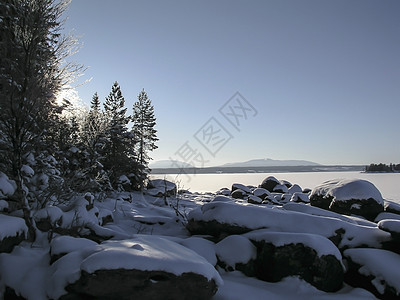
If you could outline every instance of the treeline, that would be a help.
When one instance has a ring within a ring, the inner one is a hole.
[[[115,82],[103,105],[96,93],[93,97],[89,111],[78,111],[66,100],[61,104],[56,101],[59,91],[73,81],[82,72],[82,66],[66,62],[66,58],[76,51],[76,40],[72,37],[66,37],[61,34],[62,16],[68,4],[68,0],[1,0],[0,6],[0,199],[8,201],[8,211],[22,210],[25,221],[30,230],[30,237],[34,236],[34,224],[31,211],[50,205],[70,201],[76,193],[99,192],[118,190],[138,190],[143,188],[148,172],[149,153],[156,148],[157,137],[155,127],[156,121],[153,105],[143,89],[132,107],[132,113],[128,113],[119,83]]]
[[[400,164],[392,164],[392,163],[388,165],[386,164],[380,163],[378,164],[370,164],[370,165],[365,167],[365,171],[368,172],[395,172],[400,171]]]

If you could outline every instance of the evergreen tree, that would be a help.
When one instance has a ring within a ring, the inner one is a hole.
[[[157,132],[155,128],[156,120],[154,112],[154,108],[144,89],[143,89],[138,96],[138,100],[134,103],[132,120],[133,124],[132,129],[133,134],[137,142],[137,153],[139,166],[141,167],[141,174],[140,174],[142,181],[146,178],[147,174],[149,171],[148,166],[150,158],[151,159],[148,153],[158,148],[155,143],[159,140],[156,135]]]
[[[104,102],[105,113],[108,120],[108,127],[105,133],[106,141],[104,157],[104,165],[110,176],[110,179],[115,187],[118,182],[119,176],[124,175],[129,169],[131,163],[129,155],[130,150],[129,148],[131,141],[127,126],[129,119],[126,115],[127,108],[125,106],[125,100],[122,94],[119,84],[116,82],[112,85],[112,90]]]
[[[34,223],[31,216],[24,178],[21,169],[32,151],[43,149],[43,142],[47,141],[48,130],[59,118],[55,115],[60,112],[55,103],[55,97],[60,87],[68,82],[68,75],[77,71],[81,68],[72,64],[63,65],[64,58],[71,54],[74,42],[60,35],[61,25],[59,20],[66,7],[67,1],[43,0],[1,0],[0,5],[0,130],[1,135],[0,144],[0,159],[2,163],[2,169],[16,182],[17,188],[14,198],[17,208],[23,208],[24,217],[29,229],[30,237],[34,238]]]

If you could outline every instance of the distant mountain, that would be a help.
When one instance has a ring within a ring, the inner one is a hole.
[[[319,166],[320,164],[314,162],[303,160],[275,160],[267,158],[268,159],[256,159],[243,162],[229,163],[223,165],[220,167],[265,167],[286,166]]]
[[[156,161],[149,164],[149,167],[152,169],[160,169],[179,168],[177,169],[184,168],[193,168],[193,166],[187,163],[179,161],[173,160],[159,160],[161,161]]]

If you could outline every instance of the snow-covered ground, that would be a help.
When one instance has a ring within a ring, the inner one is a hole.
[[[36,219],[48,217],[53,223],[62,220],[59,226],[70,229],[73,224],[72,215],[81,217],[77,225],[88,228],[100,236],[112,238],[100,244],[91,240],[55,234],[49,239],[48,233],[41,233],[34,244],[23,242],[10,253],[0,253],[0,294],[8,287],[18,295],[31,300],[56,299],[66,293],[65,287],[78,279],[82,271],[92,273],[101,269],[116,269],[128,266],[141,270],[164,270],[176,275],[192,271],[216,282],[219,291],[212,298],[217,300],[246,299],[376,299],[373,294],[361,288],[354,288],[344,284],[341,290],[334,293],[323,292],[296,276],[288,277],[276,283],[262,281],[237,271],[228,272],[220,267],[213,268],[219,259],[234,267],[236,263],[244,263],[255,257],[255,249],[248,239],[267,240],[277,246],[295,243],[301,243],[314,249],[319,256],[332,255],[342,263],[342,255],[332,242],[325,238],[342,226],[346,231],[342,245],[351,247],[357,243],[375,245],[373,241],[361,240],[369,236],[379,242],[388,240],[389,233],[380,230],[374,223],[355,217],[341,215],[304,204],[289,203],[279,206],[248,204],[243,200],[207,193],[194,192],[166,198],[167,204],[164,199],[138,193],[115,194],[101,201],[95,201],[94,208],[86,212],[83,196],[77,203],[74,209],[66,212],[54,207],[37,212]],[[189,215],[196,217],[200,213],[204,219],[209,210],[213,216],[218,216],[220,208],[222,212],[220,217],[236,224],[271,229],[266,231],[254,231],[244,235],[229,236],[216,244],[200,236],[191,236],[184,225]],[[370,256],[375,252],[351,249],[344,253],[369,267],[365,272],[377,275],[378,281],[385,274],[391,278],[390,284],[397,286],[398,272],[391,266],[391,262],[399,265],[399,254],[375,251],[382,259],[388,258],[385,264],[367,264]],[[26,229],[19,218],[1,215],[0,237],[13,236],[13,232],[25,235]],[[112,216],[113,221],[103,225],[102,220],[103,216]],[[51,260],[60,255],[65,255],[51,264]],[[384,286],[381,282],[378,289],[383,290]],[[379,266],[386,266],[390,270],[384,270]],[[397,231],[398,222],[393,225]],[[325,223],[325,227],[318,226]]]

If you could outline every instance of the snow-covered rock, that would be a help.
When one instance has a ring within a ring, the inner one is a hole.
[[[51,241],[50,245],[50,249],[51,263],[55,261],[65,255],[72,252],[76,251],[81,250],[87,247],[92,247],[97,245],[97,243],[91,240],[84,238],[78,238],[70,236],[58,236]]]
[[[285,194],[283,193],[288,193],[288,189],[286,185],[282,184],[278,184],[273,188],[273,192],[280,193]]]
[[[232,186],[231,191],[233,192],[238,189],[240,189],[246,193],[249,194],[251,193],[251,189],[248,187],[242,184],[238,183],[236,183],[232,184]]]
[[[0,210],[1,212],[8,211],[9,207],[9,206],[8,202],[4,200],[0,200]]]
[[[240,235],[232,235],[227,237],[215,245],[216,253],[218,257],[219,263],[222,267],[229,271],[238,270],[244,271],[244,273],[248,272],[246,264],[248,264],[251,260],[255,260],[257,256],[257,251],[255,246],[250,242],[248,238]],[[254,268],[253,267],[252,263],[250,268]]]
[[[264,198],[269,197],[271,196],[271,193],[267,190],[263,188],[255,188],[257,189],[253,190],[253,195],[262,199],[266,199]]]
[[[294,193],[293,193],[291,198],[290,201],[292,202],[309,203],[310,201],[308,195],[301,192],[296,192]]]
[[[314,188],[310,196],[311,205],[330,210],[343,214],[349,215],[353,214],[365,217],[369,220],[374,220],[378,214],[384,210],[384,201],[380,192],[371,182],[359,179],[337,179],[333,180],[329,180]]]
[[[297,184],[292,185],[288,190],[288,193],[295,194],[293,193],[299,192],[297,193],[302,193],[303,191],[301,187]]]
[[[400,299],[400,255],[386,250],[365,248],[359,248],[357,249],[349,249],[344,251],[344,256],[348,262],[348,271],[345,276],[345,281],[351,285],[364,288],[375,294],[378,298],[385,299]]]
[[[192,236],[181,241],[180,244],[192,250],[198,254],[206,259],[211,265],[215,266],[217,263],[217,259],[216,255],[215,244],[212,242],[206,239],[199,237]]]
[[[248,203],[255,204],[262,204],[263,201],[264,200],[254,195],[249,195],[247,199]]]
[[[270,176],[263,180],[259,187],[268,190],[269,192],[273,192],[275,186],[281,184],[279,180],[272,176]]]
[[[265,230],[251,231],[243,236],[247,237],[257,245],[257,258],[254,264],[255,272],[255,276],[260,279],[272,282],[276,282],[287,276],[298,276],[321,290],[328,292],[334,292],[338,290],[342,287],[344,270],[341,254],[338,248],[328,239],[319,235],[302,233],[272,232]]]
[[[52,272],[51,281],[48,287],[48,295],[52,298],[56,299],[66,294],[66,289],[73,295],[79,295],[84,297],[126,299],[165,299],[165,294],[172,299],[210,299],[222,282],[220,275],[208,261],[193,251],[177,243],[161,237],[155,236],[139,235],[132,239],[117,241],[109,241],[97,246],[87,247],[82,250],[72,252],[57,260],[52,266]]]
[[[216,193],[218,195],[230,196],[231,192],[228,188],[223,188],[219,189]]]
[[[235,189],[231,194],[232,197],[236,199],[243,199],[247,198],[248,193],[247,193],[244,191],[240,189]]]
[[[350,223],[334,218],[312,215],[280,209],[273,209],[266,206],[243,205],[232,203],[223,202],[215,203],[211,202],[191,211],[188,216],[188,222],[187,229],[193,234],[209,234],[217,237],[235,234],[240,234],[254,230],[265,228],[271,231],[317,234],[331,239],[339,248],[358,247],[362,245],[367,245],[378,248],[382,246],[382,242],[390,241],[390,234],[381,230],[377,227],[368,227]]]

